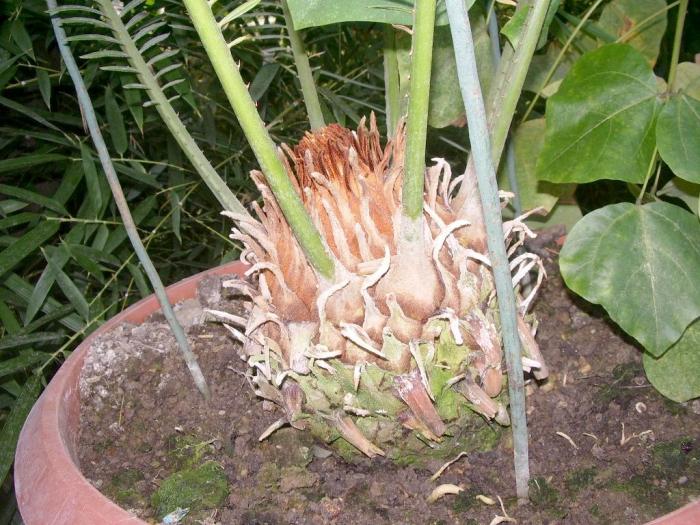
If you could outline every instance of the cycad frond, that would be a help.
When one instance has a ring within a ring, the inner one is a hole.
[[[119,59],[119,63],[104,65],[103,69],[135,75],[135,82],[127,82],[123,88],[142,90],[147,94],[149,100],[144,103],[144,107],[154,106],[187,156],[190,161],[224,208],[233,212],[247,214],[246,210],[216,172],[187,130],[171,104],[182,95],[178,87],[186,84],[187,78],[182,71],[180,63],[171,61],[178,53],[178,49],[166,46],[171,33],[163,30],[169,25],[163,14],[155,11],[155,17],[149,12],[138,9],[146,0],[133,0],[126,5],[114,4],[109,0],[96,0],[89,5],[71,4],[57,7],[52,14],[63,16],[61,24],[80,24],[79,28],[88,28],[87,32],[70,35],[69,42],[91,42],[102,48],[82,55],[81,58],[89,60]],[[71,16],[77,12],[80,16]]]

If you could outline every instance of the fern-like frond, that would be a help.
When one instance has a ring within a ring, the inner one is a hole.
[[[247,214],[245,209],[214,169],[185,127],[172,105],[185,91],[180,91],[187,81],[181,67],[183,63],[170,61],[178,54],[178,49],[167,45],[171,34],[168,28],[173,26],[160,11],[149,11],[141,8],[146,0],[132,0],[125,5],[113,4],[111,0],[95,0],[89,5],[72,4],[59,7],[52,12],[59,16],[66,15],[61,24],[72,25],[88,31],[71,35],[67,40],[73,43],[88,43],[101,49],[83,54],[81,58],[88,60],[118,59],[120,63],[101,65],[102,69],[134,76],[134,81],[128,81],[122,86],[126,90],[140,90],[147,94],[148,99],[142,106],[147,107],[154,106],[189,160],[224,208],[230,211]]]

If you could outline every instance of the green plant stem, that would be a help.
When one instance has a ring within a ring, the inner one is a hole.
[[[521,500],[527,500],[529,475],[528,444],[523,372],[521,358],[521,347],[518,333],[516,305],[508,259],[503,237],[500,203],[484,102],[478,77],[473,39],[468,14],[461,0],[446,0],[447,9],[456,59],[459,83],[467,116],[469,136],[484,216],[489,254],[495,281],[508,373],[508,381],[513,438],[517,497]]]
[[[414,10],[408,108],[407,109],[406,144],[404,175],[402,191],[402,209],[404,218],[416,223],[422,216],[423,208],[424,175],[425,165],[425,149],[427,132],[432,53],[436,4],[436,0],[416,0]]]
[[[323,115],[318,95],[309,63],[309,61],[301,35],[294,29],[292,17],[288,7],[287,0],[281,0],[287,30],[290,41],[297,72],[300,81],[303,97],[306,107],[310,124],[311,130],[317,130],[325,126]]]
[[[495,94],[490,101],[489,118],[492,127],[490,135],[492,149],[492,157],[498,165],[522,89],[543,25],[551,0],[536,0],[530,8],[530,12],[523,28],[523,33],[513,54],[512,59],[502,60],[499,69],[501,73]]]
[[[679,60],[680,50],[684,24],[688,5],[688,0],[681,0],[678,9],[677,20],[674,37],[668,80],[669,89],[671,89],[675,81],[676,73]]]
[[[508,140],[506,148],[506,163],[505,167],[508,180],[511,190],[514,194],[513,205],[516,217],[522,215],[522,206],[516,172],[514,144],[512,138]],[[488,33],[490,38],[492,54],[492,58],[494,65],[498,66],[501,60],[501,53],[498,23],[493,4],[493,2],[490,6],[488,14]]]
[[[60,52],[70,76],[74,84],[82,112],[120,214],[129,239],[152,285],[162,309],[163,313],[171,328],[196,386],[206,399],[210,399],[210,392],[195,355],[190,348],[184,332],[176,317],[173,309],[169,301],[161,280],[141,241],[113,165],[107,148],[102,136],[92,103],[72,53],[67,43],[66,36],[58,16],[52,14],[51,19]],[[50,13],[57,8],[56,0],[46,0]]]
[[[688,0],[680,0],[678,12],[671,56],[671,60],[667,82],[669,91],[671,89],[675,80],[676,73],[679,60],[681,43],[684,25],[688,4]],[[658,148],[655,146],[650,164],[640,192],[636,200],[636,204],[639,205],[643,203],[645,192],[653,173],[656,171],[656,180],[658,180],[660,165],[654,170],[658,161]],[[652,188],[652,194],[655,194],[656,188],[656,181]]]
[[[658,163],[657,166],[653,184],[650,193],[655,196],[658,188],[658,183],[659,183],[662,165],[661,163]]]
[[[384,79],[385,89],[385,102],[387,129],[388,138],[393,138],[400,118],[400,93],[398,64],[396,50],[396,41],[393,27],[385,23],[384,28],[383,51]]]
[[[129,58],[130,64],[136,69],[140,82],[145,86],[149,96],[154,103],[156,109],[180,147],[196,170],[225,210],[249,216],[248,212],[214,169],[185,127],[170,103],[162,89],[151,68],[144,59],[110,0],[97,0],[102,12],[109,22],[111,28]]]
[[[653,152],[643,184],[639,194],[637,197],[636,202],[637,205],[641,205],[646,191],[647,186],[650,180],[658,161],[658,149],[655,145]]]
[[[516,50],[509,46],[504,49],[493,84],[487,105],[488,110],[488,120],[490,127],[490,138],[493,160],[496,166],[499,165],[501,157],[526,75],[540,35],[549,5],[550,0],[535,0],[534,6],[531,6]],[[462,185],[455,199],[456,204],[461,207],[466,201],[467,185]],[[474,170],[474,163],[471,154],[467,164],[467,170]],[[524,8],[524,4],[519,4],[519,8]]]
[[[289,178],[279,156],[275,145],[257,111],[254,101],[252,100],[214,16],[206,0],[183,0],[188,12],[227,97],[283,214],[310,263],[324,278],[332,280],[335,273],[335,265],[320,234],[305,209],[301,200]]]
[[[520,122],[525,122],[536,104],[540,99],[542,90],[547,86],[574,40],[593,13],[604,0],[597,0],[585,13],[583,17],[575,28],[573,32],[569,37],[559,53],[551,67],[550,67],[535,96],[528,106]]]

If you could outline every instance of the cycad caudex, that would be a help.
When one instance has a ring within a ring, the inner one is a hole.
[[[426,170],[424,198],[424,248],[407,252],[400,244],[401,198],[404,152],[404,130],[397,131],[395,140],[383,147],[373,116],[368,129],[364,120],[355,132],[334,124],[307,134],[294,149],[282,148],[286,170],[312,219],[323,236],[337,267],[335,279],[328,282],[311,267],[293,236],[261,172],[252,173],[264,200],[262,206],[254,205],[258,220],[229,213],[236,223],[231,236],[245,245],[240,259],[250,264],[249,281],[230,281],[225,283],[250,298],[248,319],[212,312],[241,326],[228,326],[234,336],[243,343],[242,357],[249,362],[251,379],[258,395],[283,407],[285,415],[271,430],[287,423],[298,429],[308,429],[329,442],[349,443],[370,457],[384,453],[396,458],[426,446],[449,453],[467,448],[478,427],[492,433],[483,423],[484,418],[507,426],[497,308],[475,180],[470,173],[452,179],[450,166],[439,158]],[[515,283],[540,262],[534,254],[515,254],[530,230],[518,219],[504,224]],[[548,373],[528,323],[521,317],[519,327],[526,356],[524,363],[540,379]],[[520,315],[524,315],[535,290],[520,302]]]

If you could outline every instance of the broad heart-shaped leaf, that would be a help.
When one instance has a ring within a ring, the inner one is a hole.
[[[428,123],[433,128],[443,128],[450,125],[463,125],[465,121],[465,111],[460,92],[455,58],[449,26],[435,27],[431,75]],[[475,4],[470,11],[479,79],[484,92],[488,92],[494,72],[490,40],[487,31],[484,12],[479,4]],[[401,30],[396,35],[397,55],[400,83],[400,94],[402,102],[402,115],[406,112],[407,95],[409,86],[411,37]]]
[[[654,125],[658,106],[656,78],[646,59],[629,45],[611,44],[586,54],[578,60],[562,83],[556,94],[548,99],[546,113],[546,131],[544,148],[538,160],[537,175],[539,179],[554,182],[589,182],[602,179],[613,179],[636,183],[643,182],[654,154],[655,140]]]
[[[614,321],[643,345],[646,350],[655,356],[659,356],[680,337],[690,323],[700,316],[700,224],[696,217],[677,206],[662,202],[654,202],[642,206],[626,203],[610,205],[588,214],[573,227],[560,254],[560,267],[562,275],[568,287],[589,301],[603,306]]]
[[[670,197],[682,200],[689,208],[692,211],[700,216],[700,184],[694,184],[674,176],[660,191],[656,192],[658,196],[666,197]]]
[[[656,130],[656,137],[659,154],[664,161],[677,176],[694,183],[700,183],[700,101],[681,93],[680,93],[671,97],[659,113]]]
[[[411,26],[413,22],[413,16],[412,12],[414,3],[412,0],[351,0],[347,1],[337,0],[288,0],[288,3],[294,26],[296,30],[342,22],[376,22]],[[436,25],[449,25],[444,1],[438,0],[436,16]],[[475,0],[463,0],[467,9],[473,4]]]
[[[685,332],[679,341],[677,342],[660,357],[655,358],[646,352],[643,357],[643,363],[647,377],[654,387],[663,395],[674,401],[683,402],[700,396],[700,320],[696,320]]]
[[[700,100],[700,65],[693,62],[683,62],[678,64],[675,81],[674,80],[673,91],[682,91],[684,94],[696,99],[696,100]]]
[[[555,70],[547,85],[542,86],[550,69],[554,64],[561,50],[561,45],[556,41],[552,41],[547,47],[544,53],[539,53],[533,56],[524,84],[523,90],[535,93],[539,92],[541,97],[546,99],[557,91],[562,80],[566,75],[579,56],[573,51],[565,54],[563,58]]]
[[[525,222],[531,229],[538,230],[561,225],[565,227],[566,231],[570,231],[573,227],[582,217],[582,213],[578,205],[574,203],[567,203],[560,200],[554,207],[546,217],[533,215]]]
[[[667,0],[613,0],[604,7],[597,25],[612,36],[619,37],[628,34],[633,35],[626,42],[643,54],[651,66],[655,63],[659,54],[660,44],[666,30],[667,22]]]
[[[514,142],[515,160],[515,170],[520,200],[523,211],[527,211],[541,206],[548,214],[555,205],[561,194],[570,189],[571,185],[557,184],[537,180],[535,176],[536,161],[543,144],[545,125],[545,119],[534,119],[526,122],[518,127],[511,137]],[[502,161],[499,176],[499,187],[511,190],[506,172],[508,163]]]

